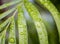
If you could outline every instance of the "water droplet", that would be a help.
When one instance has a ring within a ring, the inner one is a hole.
[[[24,33],[22,32],[19,33],[22,35],[24,35]]]
[[[40,22],[36,22],[36,25],[39,29],[40,27]]]
[[[10,38],[9,41],[10,43],[14,43],[15,42],[14,38]]]

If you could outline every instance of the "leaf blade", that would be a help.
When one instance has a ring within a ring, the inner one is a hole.
[[[20,2],[20,0],[18,1],[14,1],[7,3],[4,4],[0,6],[0,10],[10,6],[16,4]]]

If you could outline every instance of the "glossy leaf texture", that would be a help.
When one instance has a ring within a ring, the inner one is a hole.
[[[39,38],[39,40],[40,44],[48,44],[48,37],[46,29],[43,22],[42,23],[42,19],[40,15],[38,14],[40,14],[33,4],[29,2],[26,2],[25,4],[25,8],[26,8],[29,14],[33,20],[38,34]],[[29,4],[29,5],[28,6],[28,4]]]
[[[48,0],[40,0],[36,1],[40,4],[42,4],[52,15],[56,23],[58,29],[59,35],[59,42],[60,40],[60,16],[59,18],[60,13],[59,12],[53,4],[54,3],[50,3],[52,2]]]
[[[59,44],[60,38],[60,13],[54,4],[49,0],[35,0],[37,1],[33,0],[14,0],[8,3],[5,3],[0,6],[0,10],[2,10],[7,8],[9,9],[5,11],[6,12],[0,13],[0,21],[1,21],[0,24],[0,44]],[[43,10],[42,12],[41,8],[38,6],[40,6],[46,10],[49,12],[47,13],[46,11]],[[52,17],[51,17],[47,15],[45,15],[44,11],[45,12],[46,12],[46,14],[50,13],[48,14],[51,14]],[[47,17],[49,17],[48,20],[47,22]],[[9,7],[10,7],[13,6],[12,8],[8,8]],[[4,18],[6,20],[2,21]],[[55,0],[54,3],[56,2]],[[5,18],[8,17],[7,19]],[[59,39],[58,37],[59,34]],[[43,16],[44,14],[45,16]],[[37,5],[38,4],[40,5]],[[46,17],[46,20],[45,18]],[[54,21],[51,21],[52,20]]]

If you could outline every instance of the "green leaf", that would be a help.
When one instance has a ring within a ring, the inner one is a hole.
[[[28,37],[29,41],[28,39],[29,43],[30,44],[39,44],[39,40],[37,30],[36,32],[36,28],[34,24],[33,20],[30,16],[27,10],[23,7],[24,9],[24,16],[26,20],[27,28],[29,37],[28,35]]]
[[[9,21],[10,23],[15,14],[15,11],[11,17],[10,17],[5,21],[1,24],[0,25],[0,32],[3,31],[3,27],[5,27],[8,23]]]
[[[38,11],[36,7],[35,9],[35,6],[31,3],[30,2],[26,2],[25,4],[24,2],[25,7],[27,10],[27,11],[33,20],[36,27],[36,28],[38,35],[40,44],[48,44],[48,37],[46,29],[44,23],[42,21],[39,11]]]
[[[60,13],[59,12],[53,4],[48,0],[37,0],[39,1],[35,0],[40,4],[42,4],[47,10],[48,8],[48,10],[52,15],[56,23],[58,29],[59,35],[59,43],[60,41],[60,15],[59,17]]]
[[[51,13],[46,10],[46,9],[39,6],[40,7],[37,7],[40,12],[44,23],[47,29],[48,34],[49,44],[59,44],[59,37],[58,32],[54,19],[51,14]],[[37,5],[36,4],[36,6],[37,6]]]
[[[20,6],[18,6],[17,10],[18,8],[18,25],[19,37],[19,44],[28,44],[28,35],[26,22],[24,17],[24,13],[22,7]]]
[[[16,44],[16,40],[15,33],[15,22],[13,17],[11,24],[10,25],[9,31],[10,29],[9,33],[8,42],[10,44]]]
[[[14,11],[16,8],[13,8],[1,14],[0,15],[0,21],[2,19]]]
[[[11,19],[11,23],[9,29],[9,36],[7,40],[9,41],[7,41],[8,43],[9,44],[16,44],[16,41],[15,32],[16,34],[15,29],[15,24],[14,17],[16,14],[16,10],[13,15],[10,19]]]
[[[8,3],[4,3],[4,4],[0,6],[0,9],[3,9],[12,5],[14,5],[20,2],[22,0],[16,0],[18,1],[13,1]]]
[[[2,29],[9,23],[11,19],[10,18],[8,19],[1,24],[0,27],[0,32],[4,30]]]
[[[0,44],[5,44],[5,42],[6,32],[10,24],[10,21],[7,26],[6,26],[4,31],[1,33],[0,34]]]

